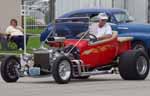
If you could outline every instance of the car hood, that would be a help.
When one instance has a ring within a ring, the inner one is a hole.
[[[150,32],[150,24],[145,24],[131,23],[123,23],[125,24],[120,24],[118,25],[118,29],[125,29],[123,30],[128,29],[128,31],[141,32]]]

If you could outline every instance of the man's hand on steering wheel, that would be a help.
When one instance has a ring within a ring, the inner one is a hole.
[[[89,33],[87,35],[86,33],[81,33],[77,35],[78,38],[80,37],[80,38],[85,35],[84,39],[90,39],[90,41],[94,42],[98,40],[97,37],[94,35]],[[86,34],[86,35],[85,34]]]
[[[88,37],[90,40],[90,41],[95,42],[98,40],[96,36],[92,34],[90,34],[89,32]]]

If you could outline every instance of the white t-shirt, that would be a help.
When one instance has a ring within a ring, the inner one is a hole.
[[[13,26],[9,26],[9,27],[7,27],[6,32],[7,34],[10,34],[11,36],[20,36],[20,35],[22,36],[23,35],[23,32],[21,30],[19,30],[21,27],[17,26],[17,28],[14,28]],[[17,29],[18,28],[18,29]]]
[[[112,35],[112,30],[110,25],[106,23],[101,29],[98,25],[98,23],[95,23],[91,25],[90,28],[90,33],[94,35],[98,38],[104,36],[104,35],[108,35],[108,34]]]

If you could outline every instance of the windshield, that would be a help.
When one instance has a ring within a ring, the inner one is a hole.
[[[118,23],[131,22],[133,21],[131,20],[130,19],[130,15],[129,17],[128,13],[115,13],[114,16],[116,19]]]
[[[68,39],[76,39],[76,36],[81,33],[84,32],[86,32],[88,30],[89,24],[89,18],[85,17],[78,17],[74,18],[75,17],[71,18],[62,18],[56,19],[54,23],[50,24],[48,28],[45,30],[48,31],[47,36],[49,37],[45,38],[47,37],[44,38],[45,40],[50,37],[56,36],[61,37],[66,37]]]

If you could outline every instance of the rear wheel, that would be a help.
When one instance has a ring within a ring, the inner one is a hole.
[[[7,56],[9,57],[5,57],[2,62],[1,67],[1,75],[4,81],[9,82],[16,82],[19,78],[19,74],[20,64],[18,59],[14,56]]]
[[[57,83],[62,84],[68,83],[70,80],[72,76],[72,66],[70,60],[65,56],[60,56],[62,57],[57,57],[53,65],[52,72],[53,77]]]
[[[129,51],[125,53],[120,57],[119,66],[119,71],[122,78],[126,80],[144,80],[147,76],[149,72],[149,61],[148,57],[145,53],[145,52],[140,50],[137,50],[133,51]]]

